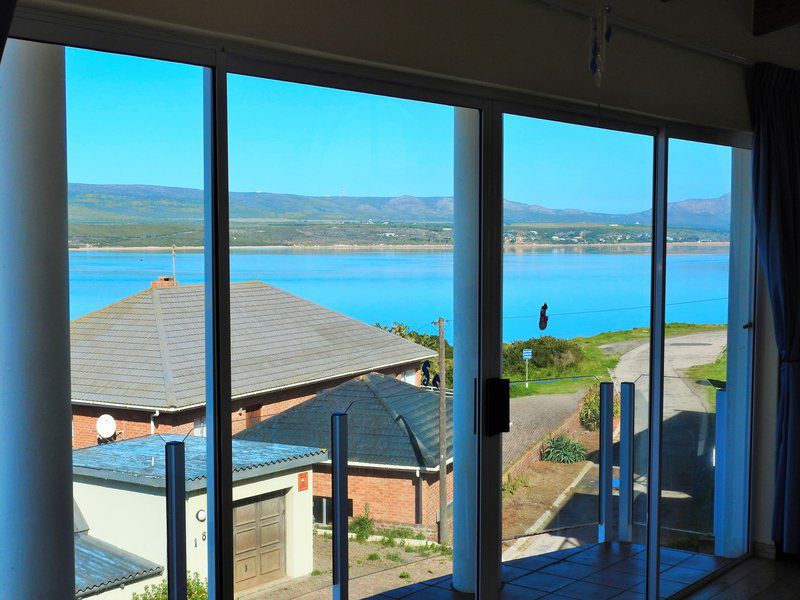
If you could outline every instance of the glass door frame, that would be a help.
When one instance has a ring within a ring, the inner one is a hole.
[[[232,545],[224,541],[232,532],[230,425],[230,370],[228,202],[228,177],[226,79],[229,72],[476,109],[480,114],[479,158],[480,162],[480,213],[476,228],[477,314],[477,359],[475,436],[477,441],[476,530],[476,587],[479,598],[497,598],[500,584],[501,528],[500,435],[487,435],[484,418],[496,399],[486,397],[486,381],[501,376],[502,238],[502,115],[509,113],[654,135],[654,173],[662,172],[653,193],[655,232],[665,244],[665,228],[667,141],[672,136],[750,149],[753,137],[748,133],[680,123],[653,117],[462,80],[313,55],[150,24],[133,23],[106,16],[79,16],[68,10],[19,7],[10,30],[14,38],[191,64],[207,68],[204,126],[206,137],[206,238],[205,252],[207,295],[205,316],[207,336],[207,470],[209,497],[209,597],[233,598]],[[654,313],[660,315],[660,333],[650,331],[659,361],[663,361],[663,299],[664,249],[652,259],[661,272],[659,288],[653,279]],[[650,458],[658,466],[660,448],[651,443]],[[661,414],[661,400],[651,406],[651,415]],[[657,526],[647,542],[657,548]],[[658,572],[658,552],[647,570]],[[652,497],[661,496],[651,477]],[[649,598],[658,591],[648,583]],[[658,514],[657,501],[651,509]]]

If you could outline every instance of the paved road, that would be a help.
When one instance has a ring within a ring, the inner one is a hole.
[[[695,365],[707,364],[715,361],[723,351],[727,343],[727,331],[722,330],[666,338],[665,345],[664,368],[665,373],[664,398],[664,422],[684,411],[706,413],[708,409],[703,395],[681,375],[684,370]],[[649,343],[643,343],[625,353],[612,373],[613,379],[617,385],[622,382],[634,382],[636,386],[635,419],[635,430],[637,434],[643,432],[647,426],[647,413],[650,360]]]

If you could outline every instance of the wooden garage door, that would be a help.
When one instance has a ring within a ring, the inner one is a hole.
[[[234,506],[234,558],[235,590],[240,591],[275,580],[285,575],[285,495],[281,494],[250,499],[245,503]]]

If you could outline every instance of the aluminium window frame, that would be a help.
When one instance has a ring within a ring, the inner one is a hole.
[[[666,178],[667,152],[658,152],[658,140],[673,137],[750,149],[753,141],[750,133],[675,121],[627,111],[422,72],[323,56],[315,53],[201,33],[189,29],[121,18],[103,14],[84,15],[76,11],[19,7],[13,21],[10,36],[21,39],[195,65],[206,68],[205,103],[206,157],[206,302],[207,351],[207,408],[209,483],[209,529],[214,522],[217,534],[209,534],[209,580],[211,597],[232,598],[232,547],[219,539],[222,531],[231,531],[230,443],[229,411],[230,391],[229,262],[227,180],[226,82],[228,73],[240,74],[475,109],[481,114],[480,168],[479,283],[479,315],[477,408],[484,411],[484,381],[501,373],[502,240],[502,116],[508,113],[654,136],[654,173],[661,169]],[[491,439],[483,433],[483,418],[478,418],[479,445],[478,524],[478,594],[487,599],[497,597],[500,563],[500,436]],[[666,183],[661,187],[654,182],[654,217],[660,204],[666,204]],[[654,254],[655,267],[663,269],[665,256]],[[663,361],[663,331],[654,341],[660,344]],[[663,296],[658,310],[663,330]],[[654,232],[666,224],[654,218]],[[658,449],[651,443],[650,461]],[[651,406],[651,415],[663,408]],[[658,294],[653,277],[653,294]]]

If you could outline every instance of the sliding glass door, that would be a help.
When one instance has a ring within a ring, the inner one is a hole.
[[[509,587],[533,593],[588,594],[592,597],[612,597],[644,581],[644,572],[610,571],[618,563],[641,555],[647,479],[647,412],[649,388],[650,296],[652,224],[652,136],[512,115],[504,116],[503,349],[504,376],[511,380],[510,431],[503,436],[502,512],[504,577]],[[619,456],[622,436],[626,459]],[[627,504],[624,511],[618,505],[621,496]]]
[[[506,114],[503,119],[503,345],[503,376],[510,380],[510,426],[503,439],[501,515],[504,589],[565,596],[622,597],[670,596],[705,578],[747,551],[747,536],[753,274],[753,249],[747,151],[660,136],[661,145],[650,135]],[[666,286],[662,301],[659,290],[662,275]],[[655,575],[647,586],[648,564]]]

